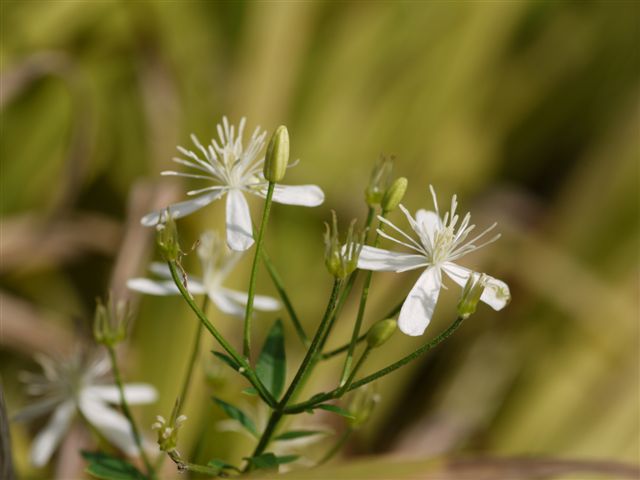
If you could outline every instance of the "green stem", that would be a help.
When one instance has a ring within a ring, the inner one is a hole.
[[[183,284],[178,273],[175,262],[170,261],[168,264],[173,280],[184,299],[203,325],[223,348],[244,370],[243,374],[256,390],[263,400],[270,406],[275,406],[277,402],[268,390],[260,380],[246,359],[238,353],[211,323],[195,302],[191,295],[186,289]]]
[[[292,405],[284,409],[284,414],[294,414],[303,412],[319,404],[338,397],[339,395],[358,388],[374,381],[404,366],[435,347],[441,343],[454,333],[460,326],[465,318],[458,317],[448,328],[433,339],[420,347],[410,354],[390,365],[353,383],[343,392],[341,388],[337,388],[322,395],[315,396],[314,398],[297,404]]]
[[[115,383],[118,389],[120,398],[120,405],[123,413],[129,422],[135,442],[145,466],[148,475],[152,480],[158,477],[142,445],[142,438],[140,434],[136,423],[134,419],[126,399],[122,378],[117,361],[114,346],[107,344],[106,346],[108,351]]]
[[[200,349],[200,341],[203,328],[203,323],[198,322],[197,330],[194,337],[193,341],[191,354],[188,365],[186,374],[183,383],[180,394],[177,401],[178,405],[176,416],[177,416],[181,413],[189,391],[195,367],[198,357]],[[209,298],[205,293],[201,309],[206,316]]]
[[[340,347],[325,353],[320,356],[320,360],[326,360],[346,351],[349,349],[350,343],[346,343]],[[384,316],[379,320],[383,320],[394,317],[400,310],[405,300],[403,300],[387,313],[388,314]],[[364,333],[358,337],[356,341],[356,345],[357,345],[366,339],[368,333]]]
[[[266,428],[261,437],[258,444],[253,452],[252,457],[262,454],[268,445],[278,423],[284,414],[287,404],[295,394],[300,385],[302,380],[306,377],[308,367],[312,364],[328,325],[335,312],[336,304],[341,284],[343,282],[335,278],[327,307],[309,348],[295,376],[281,400],[276,406],[272,413]],[[245,471],[249,469],[251,465],[247,465]]]
[[[358,311],[351,338],[341,377],[340,384],[341,386],[345,384],[346,380],[349,375],[352,361],[364,316],[370,286],[372,278],[372,271],[367,271],[365,275]],[[376,232],[373,243],[373,247],[377,247],[379,243],[380,235]],[[387,212],[383,211],[381,217],[385,217]],[[379,223],[380,228],[383,228],[384,223],[380,222]]]
[[[245,312],[243,342],[243,354],[250,362],[251,352],[251,325],[253,310],[258,264],[261,257],[261,252],[264,234],[266,227],[270,211],[275,184],[274,182],[269,182],[265,202],[261,223],[256,242],[256,247],[249,284],[247,304]]]
[[[167,454],[176,465],[179,471],[188,471],[203,474],[210,477],[227,476],[225,475],[221,475],[222,470],[208,466],[187,462],[182,459],[176,450],[172,450],[167,452]]]
[[[263,261],[278,293],[289,315],[298,336],[307,349],[310,345],[310,341],[303,328],[286,291],[278,273],[265,250],[263,248],[262,254]]]
[[[342,396],[348,390],[352,383],[357,373],[365,362],[371,351],[371,347],[367,346],[360,357],[358,361],[352,370],[349,376],[344,385],[338,393],[338,396]]]

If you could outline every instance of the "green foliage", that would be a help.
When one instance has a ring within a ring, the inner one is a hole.
[[[273,438],[276,440],[291,440],[310,436],[326,434],[326,431],[310,430],[293,430],[280,434]]]
[[[81,453],[84,459],[88,461],[86,472],[99,479],[106,480],[147,480],[146,476],[125,460],[109,455],[103,452],[94,452],[82,451]]]
[[[260,455],[253,457],[244,457],[251,465],[253,469],[276,469],[279,465],[293,462],[300,457],[295,455],[277,456],[271,452],[267,452]]]
[[[258,433],[253,420],[240,409],[216,397],[212,397],[215,403],[232,419],[237,421],[253,435],[258,438]]]
[[[283,391],[286,377],[286,360],[284,334],[282,322],[279,318],[275,322],[269,332],[257,362],[256,369],[256,373],[265,386],[276,399],[279,398]]]
[[[216,351],[212,351],[211,353],[235,371],[237,372],[240,370],[241,366],[232,358],[228,355],[224,353]]]
[[[328,411],[342,416],[348,419],[354,419],[355,417],[347,411],[340,407],[335,405],[329,404],[322,404],[315,407],[313,408],[316,408]]]

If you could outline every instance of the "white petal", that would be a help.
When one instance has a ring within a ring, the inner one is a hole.
[[[231,298],[227,295],[219,291],[219,289],[209,293],[209,297],[212,301],[222,312],[235,316],[243,318],[245,313],[245,308],[240,304]]]
[[[55,409],[61,401],[61,397],[53,397],[44,399],[29,405],[17,412],[12,418],[13,421],[27,421],[38,417]]]
[[[186,201],[180,202],[173,204],[168,207],[173,217],[177,219],[183,217],[208,205],[222,196],[225,192],[225,190],[217,190]],[[145,215],[141,220],[141,224],[145,226],[155,226],[161,221],[161,217],[165,214],[166,209],[162,209]]]
[[[44,428],[34,439],[31,450],[30,457],[31,461],[34,466],[41,467],[47,464],[53,453],[70,424],[75,410],[75,405],[73,401],[69,400],[59,405],[54,412],[52,417]]]
[[[487,304],[495,310],[500,310],[508,304],[511,298],[508,285],[502,281],[487,275],[488,282],[481,296],[480,300]],[[458,265],[451,262],[447,262],[442,266],[445,271],[452,280],[462,287],[464,287],[472,271],[464,267]]]
[[[233,250],[240,251],[244,251],[250,248],[254,244],[252,223],[248,205],[246,200],[241,191],[234,189],[229,191],[226,204],[226,214],[227,244]]]
[[[324,193],[317,185],[299,185],[295,186],[283,185],[276,185],[274,189],[273,200],[275,202],[285,204],[312,207],[320,205],[324,202]],[[265,190],[263,194],[267,191]]]
[[[132,290],[151,295],[164,296],[178,295],[180,292],[173,280],[154,281],[146,278],[135,278],[127,280],[127,287]],[[188,291],[194,295],[203,294],[205,289],[201,282],[197,280],[189,279],[187,283]]]
[[[374,247],[367,246],[363,246],[358,261],[357,267],[360,269],[380,271],[388,271],[401,272],[421,267],[427,265],[426,257],[419,255],[395,252],[390,251]]]
[[[126,284],[129,289],[146,294],[162,296],[175,295],[180,293],[173,281],[155,281],[145,278],[134,278],[128,280]]]
[[[123,415],[108,407],[91,395],[81,395],[79,407],[83,414],[92,425],[108,440],[129,456],[135,456],[139,455],[139,451],[136,445],[130,425],[128,421]]]
[[[430,322],[437,302],[441,285],[441,275],[439,267],[431,267],[424,271],[410,292],[401,309],[398,321],[398,327],[404,333],[411,336],[418,336],[423,334]]]
[[[442,222],[439,216],[435,212],[422,209],[416,211],[415,220],[421,231],[428,235],[431,245],[433,245],[435,233],[443,228]]]
[[[257,310],[268,311],[274,311],[279,310],[281,306],[278,300],[270,296],[256,295],[254,297],[254,306]],[[220,288],[221,292],[239,304],[246,306],[248,297],[247,293],[237,291],[225,288]]]
[[[138,383],[124,384],[124,392],[127,403],[132,405],[152,403],[157,400],[157,391],[153,386],[146,384]],[[83,390],[83,394],[94,396],[102,401],[114,404],[120,404],[120,396],[118,388],[114,385],[97,385],[88,387]]]
[[[166,263],[158,262],[153,262],[149,265],[148,269],[150,272],[160,277],[170,279],[172,278],[171,273],[169,267]]]

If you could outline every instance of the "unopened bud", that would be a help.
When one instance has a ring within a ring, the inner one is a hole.
[[[408,182],[405,177],[398,177],[385,192],[381,205],[383,212],[390,212],[396,209],[401,202],[405,194],[407,188]]]
[[[332,225],[326,224],[325,241],[325,263],[330,273],[337,278],[343,279],[350,275],[357,267],[358,260],[364,241],[364,233],[355,231],[355,220],[350,224],[345,243],[341,245],[338,238],[338,231],[336,214],[332,210]]]
[[[353,417],[347,420],[352,428],[357,428],[364,424],[371,416],[376,405],[380,400],[380,396],[377,392],[374,384],[369,384],[356,390],[348,396],[346,411]]]
[[[271,182],[279,182],[285,175],[289,159],[289,135],[286,126],[279,126],[271,137],[266,153],[263,173],[265,178]]]
[[[126,338],[127,327],[130,319],[130,312],[128,303],[124,301],[113,301],[110,295],[105,305],[98,299],[94,317],[93,328],[93,335],[97,343],[103,344],[109,346],[113,346],[122,341]]]
[[[180,248],[177,227],[169,209],[168,209],[162,214],[161,218],[164,223],[158,223],[156,227],[157,234],[156,241],[162,256],[168,261],[173,261],[177,260],[180,254]]]
[[[375,323],[370,329],[367,334],[366,340],[369,348],[376,348],[387,342],[397,329],[397,322],[393,319],[387,319]]]
[[[365,197],[366,203],[371,207],[379,206],[390,184],[390,177],[393,167],[394,157],[381,157],[381,158],[374,168],[371,175],[369,183],[365,191]]]
[[[457,307],[458,315],[465,319],[467,318],[475,312],[477,305],[485,288],[487,281],[487,275],[472,271],[463,289],[460,300]]]

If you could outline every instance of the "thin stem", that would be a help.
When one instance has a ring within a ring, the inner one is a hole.
[[[364,316],[370,286],[372,278],[372,271],[367,271],[365,275],[358,311],[351,338],[340,381],[340,386],[344,385],[350,372],[352,361]],[[378,246],[380,237],[379,233],[376,232],[373,243],[374,248]],[[378,226],[382,229],[384,225],[381,221]],[[387,212],[383,211],[381,217],[384,218]]]
[[[200,351],[200,341],[203,328],[203,323],[198,322],[197,330],[193,340],[192,349],[186,373],[178,400],[178,406],[176,416],[180,415],[184,406],[190,387],[196,362]],[[209,298],[205,293],[201,309],[206,316]]]
[[[457,317],[455,321],[444,331],[430,341],[423,345],[413,352],[392,364],[369,375],[353,383],[343,392],[338,388],[320,395],[315,396],[307,401],[292,405],[284,409],[284,414],[291,414],[300,413],[328,400],[336,398],[341,394],[351,391],[374,381],[404,366],[435,347],[441,343],[454,333],[460,326],[465,318]]]
[[[256,242],[256,246],[249,284],[248,295],[244,321],[243,346],[243,354],[250,362],[251,352],[251,325],[253,310],[258,264],[261,257],[261,252],[264,234],[266,227],[270,211],[275,184],[274,182],[269,182],[265,202],[261,223]]]
[[[167,454],[176,465],[179,471],[188,471],[202,474],[212,477],[224,476],[226,475],[221,475],[222,471],[221,469],[203,465],[187,462],[182,459],[176,450],[172,450],[167,452]],[[237,470],[234,466],[233,469]]]
[[[305,347],[308,348],[310,344],[310,341],[304,330],[287,293],[280,277],[269,257],[263,248],[262,255],[263,261],[278,293],[289,315],[298,336]]]
[[[341,281],[337,277],[334,281],[329,301],[325,313],[311,344],[292,382],[280,402],[279,407],[286,406],[288,401],[295,392],[309,365],[315,356],[326,329],[334,312],[338,294],[341,285]]]
[[[352,370],[349,376],[341,390],[338,394],[338,396],[342,396],[349,388],[353,382],[354,379],[357,373],[360,369],[368,357],[371,351],[371,347],[367,346],[360,357],[358,361]]]
[[[262,454],[268,445],[278,423],[284,414],[287,404],[295,394],[302,381],[306,376],[308,367],[313,364],[321,341],[325,333],[327,327],[335,312],[336,304],[340,287],[342,282],[335,278],[327,307],[309,348],[295,376],[281,400],[275,407],[272,413],[266,428],[261,437],[252,455],[254,457]],[[250,467],[249,463],[245,469],[246,472]]]
[[[134,419],[125,396],[124,388],[121,375],[117,361],[114,347],[112,345],[106,344],[107,349],[111,363],[114,380],[118,389],[120,398],[120,405],[123,413],[129,422],[134,439],[135,442],[145,466],[148,475],[152,480],[158,477],[142,445],[142,438],[140,434],[136,423]]]
[[[272,407],[276,405],[276,401],[268,390],[260,380],[245,358],[238,353],[211,323],[195,302],[191,295],[186,289],[182,282],[174,262],[169,261],[168,264],[173,280],[184,299],[203,325],[223,348],[244,370],[243,374],[256,390],[261,397],[268,405]]]
[[[326,360],[335,356],[348,350],[350,343],[346,343],[340,347],[325,353],[321,355],[320,360]],[[394,307],[384,316],[380,320],[388,319],[394,317],[400,310],[404,302],[404,299]],[[367,338],[367,333],[364,333],[357,338],[356,342],[356,346]]]

